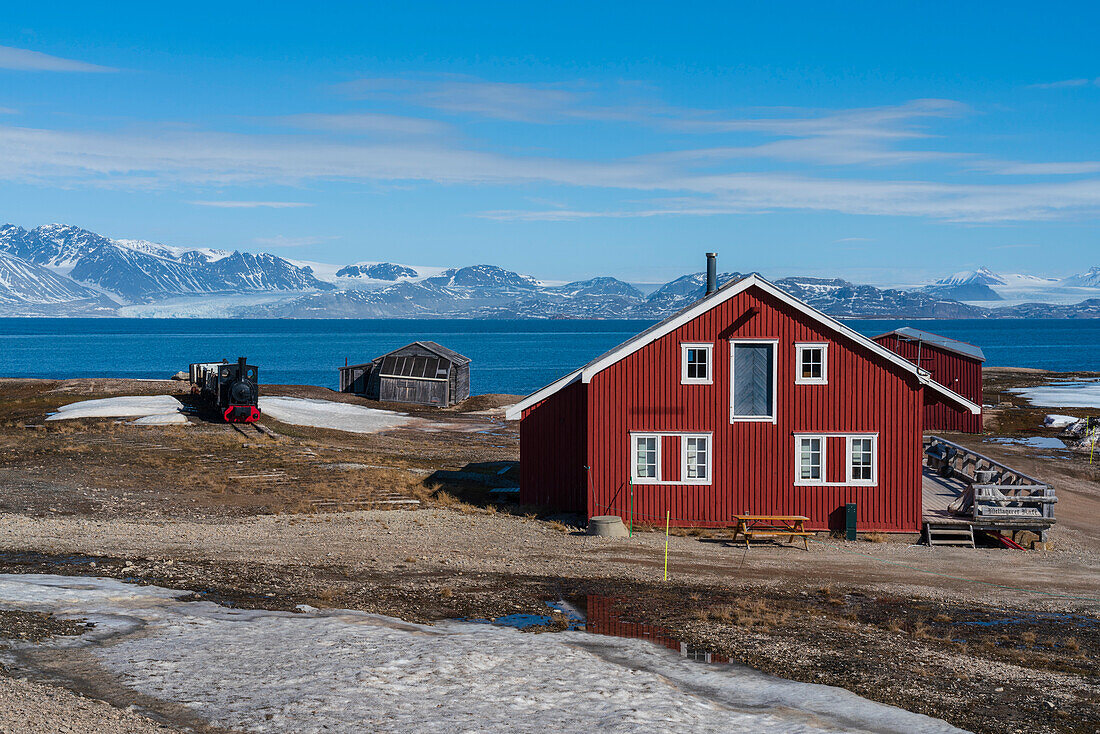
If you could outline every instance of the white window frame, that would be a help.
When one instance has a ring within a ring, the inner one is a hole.
[[[811,434],[801,433],[794,436],[795,448],[794,454],[795,474],[795,486],[818,486],[827,485],[827,478],[828,466],[827,451],[828,437],[824,434]],[[804,479],[801,475],[801,455],[802,451],[801,444],[803,440],[815,440],[820,440],[820,477],[816,479]]]
[[[795,486],[858,487],[871,487],[878,486],[880,459],[878,449],[879,432],[793,432],[794,446],[793,452]],[[823,442],[823,454],[822,459],[824,466],[822,481],[800,480],[800,445],[798,440],[803,438],[821,438]],[[872,480],[853,480],[851,474],[851,445],[852,439],[868,439],[872,440]],[[826,447],[829,438],[845,438],[845,460],[844,481],[834,482],[826,481],[828,468]]]
[[[629,440],[629,454],[631,479],[633,484],[661,484],[662,444],[662,434],[650,432],[631,432]],[[637,443],[639,439],[647,439],[650,438],[655,439],[656,448],[655,467],[656,477],[638,477],[637,472],[638,467],[637,460]]]
[[[800,342],[795,344],[795,384],[809,385],[813,385],[817,384],[822,385],[828,384],[828,343],[806,342]],[[821,349],[822,353],[821,370],[821,377],[817,378],[807,378],[802,376],[802,357],[803,351],[808,349]]]
[[[730,401],[730,423],[745,422],[764,422],[777,423],[778,405],[778,348],[779,340],[774,338],[741,338],[730,340],[730,372],[729,377]],[[770,344],[773,350],[772,391],[772,411],[770,416],[739,416],[734,413],[735,407],[735,376],[734,357],[735,349],[738,344],[758,345],[763,344]]]
[[[681,384],[712,384],[714,368],[713,349],[713,343],[681,343]],[[688,376],[688,349],[699,350],[705,350],[707,357],[707,378],[692,378]]]
[[[680,439],[681,467],[680,480],[679,484],[702,485],[710,485],[712,481],[712,471],[713,439],[711,433],[683,433],[678,435]],[[702,439],[706,441],[706,460],[703,465],[706,474],[705,478],[688,478],[688,439]]]
[[[846,439],[846,464],[845,475],[847,484],[853,486],[877,486],[878,474],[878,444],[877,435],[871,434],[847,434]],[[855,479],[852,472],[853,446],[854,440],[869,439],[871,443],[871,479]]]
[[[677,486],[683,485],[698,486],[710,485],[713,481],[713,454],[714,440],[712,432],[646,431],[630,431],[628,444],[631,482],[636,485],[654,485]],[[687,479],[686,462],[687,438],[706,438],[708,446],[706,467],[708,476],[705,480]],[[657,478],[637,477],[636,444],[638,438],[656,438],[656,464]],[[666,480],[663,474],[663,439],[667,436],[680,437],[680,456],[681,472],[679,480]]]

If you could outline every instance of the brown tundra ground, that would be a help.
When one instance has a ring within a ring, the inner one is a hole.
[[[819,536],[808,551],[779,545],[734,546],[723,532],[679,532],[669,541],[669,581],[663,581],[664,534],[643,531],[628,540],[587,538],[568,518],[541,515],[536,508],[497,506],[481,485],[439,480],[437,469],[497,473],[519,459],[517,425],[503,421],[501,408],[513,396],[480,396],[445,412],[387,405],[412,413],[417,420],[399,429],[366,435],[262,421],[268,433],[191,419],[187,426],[136,427],[107,418],[44,423],[47,411],[77,400],[121,394],[184,394],[184,385],[167,381],[0,380],[0,572],[111,576],[204,593],[206,598],[256,608],[293,609],[296,604],[359,609],[423,622],[456,617],[492,618],[517,612],[546,613],[545,600],[566,599],[581,609],[610,606],[622,629],[642,636],[659,627],[668,637],[787,678],[841,686],[866,697],[932,715],[975,732],[1095,732],[1100,718],[1100,461],[1090,465],[1087,455],[1002,442],[1006,437],[1055,435],[1039,426],[1046,412],[1097,414],[1100,410],[1035,409],[1005,390],[1058,376],[1033,371],[988,370],[986,434],[949,437],[1056,486],[1059,500],[1050,551],[931,548],[878,537],[850,544]],[[165,702],[143,699],[113,683],[58,665],[45,680],[41,671],[14,669],[0,677],[0,731],[157,731],[205,727]],[[0,611],[0,637],[25,639],[81,632],[66,620]],[[265,393],[379,405],[312,386],[268,386]],[[135,703],[159,716],[160,724],[125,708]],[[401,499],[420,499],[417,509],[393,509]],[[563,625],[553,620],[538,631],[552,632]],[[515,466],[498,476],[515,479]]]

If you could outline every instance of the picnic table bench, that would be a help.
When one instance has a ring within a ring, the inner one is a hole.
[[[802,516],[780,515],[734,515],[737,522],[731,541],[735,541],[740,534],[745,538],[746,548],[751,547],[750,541],[759,537],[775,537],[788,536],[788,544],[793,543],[796,537],[801,537],[808,552],[808,537],[815,533],[805,530],[805,523],[809,518]]]

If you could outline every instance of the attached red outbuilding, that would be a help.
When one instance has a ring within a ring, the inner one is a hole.
[[[749,275],[720,289],[511,407],[507,417],[521,420],[521,502],[591,515],[617,515],[636,523],[663,524],[667,510],[675,526],[725,526],[738,514],[807,515],[809,529],[843,528],[845,504],[856,503],[861,531],[920,531],[923,406],[927,392],[977,414],[981,407],[939,384],[912,363],[791,296],[759,276]]]
[[[874,338],[876,342],[897,353],[930,373],[932,379],[980,406],[983,400],[982,377],[982,364],[985,358],[981,349],[974,345],[911,327],[903,327]],[[926,395],[924,410],[924,431],[957,431],[980,434],[982,428],[982,414],[961,409],[951,401],[945,401],[937,394]]]

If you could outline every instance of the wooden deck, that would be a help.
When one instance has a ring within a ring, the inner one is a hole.
[[[1035,518],[993,517],[977,519],[970,515],[956,515],[947,507],[966,489],[966,484],[958,478],[944,479],[934,470],[924,465],[922,472],[923,517],[922,524],[930,523],[937,526],[947,526],[970,527],[977,530],[1011,531],[1025,529],[1034,529],[1038,532],[1054,523],[1052,519]]]
[[[966,517],[961,517],[954,514],[948,509],[949,504],[959,497],[966,488],[966,484],[960,479],[944,479],[927,466],[923,466],[922,471],[923,516],[924,522],[930,522],[952,524],[969,524],[973,521]]]

